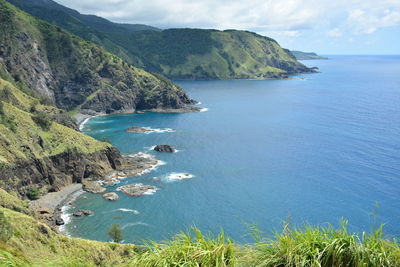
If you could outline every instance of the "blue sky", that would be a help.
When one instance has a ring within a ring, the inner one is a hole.
[[[86,14],[95,14],[115,22],[146,24],[162,28],[193,27],[199,28],[232,29],[249,30],[276,39],[282,46],[293,50],[314,51],[320,54],[400,54],[400,0],[276,0],[199,0],[195,1],[177,0],[55,0],[62,4]]]

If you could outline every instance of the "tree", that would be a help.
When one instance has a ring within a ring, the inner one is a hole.
[[[114,242],[119,243],[123,240],[123,236],[121,226],[120,228],[119,224],[114,224],[109,228],[108,233],[108,235],[111,237]]]
[[[12,237],[13,233],[13,228],[11,224],[6,217],[5,218],[4,212],[0,212],[0,241],[1,241],[5,243]]]

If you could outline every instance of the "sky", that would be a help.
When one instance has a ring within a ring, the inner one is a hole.
[[[221,30],[228,29],[249,30],[275,39],[284,47],[292,50],[313,51],[323,55],[346,54],[400,54],[400,0],[190,0],[59,0],[55,0],[59,3],[85,14],[94,14],[108,19],[114,22],[146,24],[164,29],[169,28],[181,28],[185,27],[194,28],[217,29]]]

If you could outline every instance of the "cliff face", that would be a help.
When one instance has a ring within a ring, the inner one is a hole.
[[[3,79],[11,78],[18,83],[18,86],[26,91],[33,91],[39,96],[48,98],[59,107],[68,110],[78,110],[89,112],[103,112],[108,113],[129,111],[144,108],[180,108],[192,102],[181,89],[168,80],[157,77],[140,69],[131,66],[119,58],[105,51],[101,48],[72,35],[58,27],[48,24],[29,15],[16,8],[4,0],[0,0],[0,66],[3,70],[0,74]]]
[[[291,74],[314,72],[302,64],[287,50],[281,48],[275,40],[246,31],[224,31],[193,29],[172,29],[161,31],[148,30],[144,31],[128,31],[110,30],[110,28],[121,27],[121,25],[107,21],[107,28],[94,24],[78,12],[62,6],[53,1],[11,0],[11,2],[31,14],[59,26],[76,35],[100,45],[109,51],[123,58],[135,66],[142,67],[148,71],[160,73],[170,78],[181,79],[211,79],[284,78]]]
[[[111,172],[123,166],[123,158],[117,149],[110,147],[103,150],[87,154],[80,153],[76,151],[67,151],[50,157],[33,159],[26,161],[20,161],[15,163],[11,166],[3,167],[0,173],[0,187],[9,192],[17,191],[21,195],[25,196],[31,188],[40,188],[42,192],[53,191],[58,191],[62,188],[73,183],[80,183],[85,179],[100,179]]]
[[[116,148],[107,143],[97,141],[57,122],[60,116],[60,110],[54,107],[41,104],[38,100],[25,94],[9,82],[0,79],[0,187],[10,192],[17,192],[24,197],[31,188],[38,188],[44,193],[48,191],[56,191],[69,184],[82,182],[83,179],[99,179],[111,172],[121,168],[124,164],[124,159]]]

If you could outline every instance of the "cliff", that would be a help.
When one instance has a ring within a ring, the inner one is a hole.
[[[167,108],[181,108],[192,102],[182,90],[167,79],[148,73],[143,70],[131,66],[121,59],[97,46],[70,34],[60,28],[33,17],[18,9],[4,0],[0,0],[0,77],[16,84],[20,88],[32,95],[46,98],[60,108],[89,113],[108,113],[132,111],[136,109]]]
[[[24,197],[32,188],[38,188],[43,193],[50,191],[56,191],[63,187],[72,183],[78,183],[85,179],[98,179],[111,172],[123,166],[124,160],[118,151],[109,144],[97,141],[57,122],[58,118],[62,111],[54,107],[41,104],[37,99],[27,95],[8,82],[0,79],[0,187],[10,192],[17,192]]]
[[[107,27],[101,27],[74,10],[62,6],[50,0],[10,0],[16,5],[27,12],[62,28],[85,39],[100,45],[109,51],[119,56],[135,66],[142,67],[148,71],[160,73],[170,78],[177,79],[247,79],[284,78],[291,74],[313,72],[313,71],[297,61],[295,57],[287,50],[282,48],[275,40],[250,32],[229,30],[225,31],[192,29],[172,29],[161,31],[150,30],[138,31],[125,30],[123,33],[118,30],[121,25],[107,21]]]

